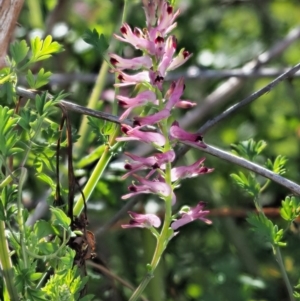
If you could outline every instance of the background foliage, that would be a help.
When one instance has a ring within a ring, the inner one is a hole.
[[[206,166],[216,168],[211,174],[184,182],[177,198],[179,208],[181,199],[184,204],[194,205],[200,200],[207,202],[212,214],[213,226],[208,226],[197,222],[185,226],[170,244],[152,282],[145,292],[150,300],[221,300],[287,300],[287,293],[278,267],[269,245],[255,236],[246,220],[247,212],[255,209],[252,198],[241,190],[233,181],[229,174],[240,172],[241,168],[213,157],[206,156]],[[289,31],[300,24],[300,3],[295,0],[284,1],[276,0],[260,1],[208,0],[178,0],[177,4],[182,10],[175,33],[179,43],[179,49],[184,47],[194,55],[180,71],[189,75],[194,70],[218,70],[239,68],[285,37]],[[50,33],[56,41],[63,45],[64,51],[32,69],[33,73],[41,67],[53,73],[47,88],[53,93],[63,90],[70,92],[69,100],[85,106],[93,88],[93,81],[82,79],[85,74],[97,74],[103,61],[101,55],[82,40],[86,29],[95,29],[106,37],[108,41],[112,40],[112,33],[118,31],[122,15],[123,1],[117,0],[62,1],[59,13],[54,8],[59,4],[53,0],[27,0],[20,16],[15,38],[29,40],[36,35],[45,36]],[[268,142],[265,149],[256,160],[261,163],[280,154],[288,158],[285,176],[299,183],[300,177],[298,165],[300,161],[299,137],[300,133],[299,81],[297,77],[286,81],[264,96],[215,127],[205,135],[205,141],[229,151],[231,145],[251,138]],[[122,169],[120,154],[116,154],[111,162],[92,196],[88,207],[89,229],[97,235],[97,253],[103,264],[113,272],[136,286],[144,275],[145,265],[149,260],[154,241],[147,231],[121,229],[119,224],[127,222],[126,215],[116,224],[104,231],[102,227],[125,205],[120,196],[125,193],[128,183],[121,182]],[[96,296],[95,300],[126,300],[130,294],[129,289],[89,266],[88,271],[91,277],[87,289]],[[100,138],[93,133],[91,127],[85,140],[84,149],[74,149],[74,164],[79,182],[82,186],[96,164],[92,159],[86,164],[86,157],[101,144]],[[282,251],[284,262],[292,283],[296,286],[299,276],[300,261],[299,250],[299,234],[295,227],[287,232],[284,240],[288,244]],[[188,130],[195,130],[207,120],[270,82],[271,78],[245,78],[242,87],[232,95],[227,103],[213,108],[205,117]],[[185,98],[201,104],[202,100],[226,79],[200,79],[190,76],[186,80]],[[272,182],[260,197],[264,207],[274,208],[272,220],[284,228],[287,224],[276,210],[289,191]],[[270,62],[267,66],[282,69],[299,62],[299,51],[300,41],[298,40]],[[30,210],[34,210],[48,186],[31,173],[25,187],[30,196],[26,204]],[[130,1],[126,18],[129,24],[144,27],[144,15],[140,1]],[[97,105],[98,110],[111,112],[111,85],[114,79],[108,73],[105,88]],[[159,208],[159,202],[143,195],[137,202],[136,210]],[[192,163],[203,154],[198,150],[190,150],[181,161]],[[120,44],[113,41],[110,46],[129,57],[134,54],[130,46],[120,49]],[[72,127],[78,131],[82,119],[82,115],[71,113]],[[188,119],[189,113],[176,117]],[[77,76],[78,81],[70,76],[75,72]],[[227,208],[226,214],[220,214],[223,208]]]

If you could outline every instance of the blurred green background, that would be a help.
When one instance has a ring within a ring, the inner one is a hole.
[[[172,300],[231,301],[269,301],[288,300],[287,293],[271,248],[257,239],[245,220],[248,211],[254,209],[253,201],[235,186],[229,175],[242,169],[217,158],[206,155],[206,166],[216,169],[211,174],[185,181],[177,191],[177,202],[174,213],[183,205],[195,205],[201,200],[208,203],[207,207],[212,211],[213,224],[209,226],[198,221],[185,226],[169,245],[154,278],[145,292],[150,301]],[[176,5],[181,11],[174,33],[178,40],[178,49],[184,48],[193,53],[193,57],[182,67],[173,72],[173,76],[187,75],[185,81],[186,87],[184,98],[197,102],[200,107],[205,97],[228,79],[221,78],[199,78],[191,76],[193,70],[201,73],[210,70],[217,71],[240,68],[283,39],[291,30],[300,26],[300,3],[295,0],[177,0]],[[53,92],[64,90],[71,93],[68,99],[78,104],[86,105],[94,84],[93,80],[76,80],[69,75],[75,74],[81,79],[87,74],[97,75],[102,63],[101,56],[89,45],[83,41],[82,36],[86,29],[95,29],[111,41],[113,32],[118,33],[123,11],[123,0],[81,0],[65,1],[45,0],[26,0],[21,13],[15,39],[29,39],[37,35],[42,36],[50,34],[63,45],[65,51],[49,60],[43,67],[54,74],[48,89]],[[249,139],[264,140],[269,144],[259,160],[263,163],[268,158],[273,159],[280,154],[288,157],[286,177],[299,183],[300,146],[299,142],[300,128],[299,120],[300,114],[300,80],[296,77],[284,82],[265,95],[216,126],[205,135],[205,141],[230,152],[230,144]],[[100,182],[89,203],[89,229],[97,234],[97,254],[110,270],[136,286],[146,273],[145,264],[150,261],[155,240],[145,229],[123,230],[120,225],[129,221],[126,214],[115,225],[99,234],[102,228],[126,203],[120,199],[131,180],[121,181],[120,154],[116,154]],[[128,300],[130,290],[96,270],[87,269],[91,277],[88,290],[96,296],[95,300],[106,300],[117,301]],[[186,129],[194,132],[206,121],[270,82],[274,77],[250,77],[244,79],[240,86],[227,101],[213,106],[207,115]],[[286,238],[288,245],[282,250],[286,267],[293,285],[298,283],[300,264],[299,234],[288,230]],[[294,65],[300,61],[300,41],[296,39],[293,43],[262,68],[271,67],[280,70]],[[276,184],[271,184],[262,197],[264,206],[277,208],[281,201],[291,192]],[[132,26],[145,27],[145,21],[141,1],[129,0],[126,20]],[[157,209],[163,217],[161,201],[145,195],[140,197],[134,209],[138,211]],[[99,100],[98,109],[110,112],[111,102],[108,96],[112,86],[113,75],[108,73],[104,93]],[[99,140],[90,130],[84,153],[75,159],[75,165],[99,145]],[[33,177],[27,188],[33,195],[33,200],[37,200],[46,188]],[[192,163],[203,155],[200,150],[191,150],[180,160],[181,164]],[[138,54],[132,47],[116,42],[115,52],[130,56]],[[81,167],[81,185],[89,177],[95,162]],[[80,114],[71,113],[74,128],[78,130],[81,120]],[[187,121],[189,113],[181,110],[175,113],[177,119]],[[272,218],[273,222],[285,226],[279,215]],[[229,208],[225,217],[218,213],[222,208]],[[133,151],[140,150],[129,144],[125,149]],[[236,209],[242,209],[238,215],[234,214]]]

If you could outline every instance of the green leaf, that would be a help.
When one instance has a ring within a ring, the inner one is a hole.
[[[42,116],[44,111],[44,107],[47,99],[47,93],[45,92],[43,92],[42,95],[36,95],[35,100],[36,108],[39,115]]]
[[[17,41],[10,45],[10,52],[13,59],[17,66],[21,61],[23,61],[28,54],[29,48],[25,40],[21,40],[20,42]]]
[[[300,216],[300,199],[297,197],[293,196],[289,197],[289,196],[282,201],[280,210],[280,214],[282,218],[290,222],[294,221],[294,220]]]
[[[0,200],[0,219],[1,221],[5,221],[5,211],[1,198]]]
[[[106,39],[102,33],[100,36],[96,29],[93,29],[93,31],[87,29],[83,35],[83,40],[87,43],[93,45],[100,53],[100,55],[104,55],[109,46],[109,45]]]
[[[3,84],[7,82],[14,81],[16,77],[16,74],[8,67],[6,67],[0,70],[0,84]],[[3,85],[0,90],[0,96],[4,96],[4,92],[5,90]]]
[[[240,172],[239,175],[235,174],[232,174],[230,175],[234,182],[249,194],[255,198],[259,195],[260,189],[260,185],[252,174],[249,174],[247,178],[243,172]]]
[[[28,300],[33,301],[47,301],[50,300],[46,298],[44,293],[43,291],[29,288],[27,288],[27,290]]]
[[[38,240],[52,234],[56,234],[55,233],[52,226],[49,222],[43,220],[39,220],[39,221],[35,223],[34,228],[34,232]]]
[[[282,175],[286,173],[285,165],[288,160],[285,156],[279,155],[278,155],[274,161],[273,163],[269,158],[265,164],[266,168],[267,168],[280,175]]]
[[[37,38],[31,40],[31,44],[32,56],[30,59],[31,64],[36,62],[39,61],[47,59],[52,56],[52,54],[58,53],[62,51],[63,50],[60,44],[56,42],[52,42],[52,38],[49,34],[45,39],[46,40],[42,40],[38,37],[35,37]]]
[[[232,144],[231,146],[235,153],[236,153],[240,156],[245,158],[251,161],[253,161],[257,155],[261,153],[267,145],[265,141],[261,140],[261,141],[256,142],[252,139],[248,139],[250,140],[240,142],[237,144]]]
[[[55,187],[56,185],[51,177],[43,173],[41,173],[37,175],[37,179],[38,178],[46,183],[51,187]]]
[[[31,274],[29,278],[30,278],[31,281],[36,281],[40,279],[43,275],[43,273],[40,273],[39,272]]]
[[[52,207],[50,209],[52,213],[54,218],[52,224],[54,225],[58,225],[67,230],[68,230],[71,223],[71,220],[61,209]]]
[[[43,241],[39,243],[38,242],[37,246],[39,250],[39,254],[45,255],[49,255],[53,254],[57,251],[58,247],[59,246],[55,243],[51,242],[45,242]]]
[[[49,79],[52,73],[50,72],[45,72],[43,68],[42,69],[41,68],[36,76],[34,76],[31,71],[32,70],[28,70],[28,72],[26,76],[26,79],[31,89],[37,89],[49,83]]]
[[[278,226],[273,224],[271,220],[269,220],[264,214],[258,213],[260,214],[250,214],[250,215],[247,219],[247,220],[253,227],[257,236],[264,241],[269,243],[273,245],[272,246],[276,245],[281,246],[285,246],[285,243],[280,240],[283,238],[283,231],[282,229],[278,230]]]

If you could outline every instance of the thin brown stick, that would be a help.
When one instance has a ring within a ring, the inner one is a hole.
[[[95,268],[99,270],[104,274],[111,278],[111,279],[115,280],[119,282],[124,286],[132,290],[136,289],[129,283],[121,278],[102,265],[95,263],[91,261],[87,261],[87,265]],[[147,298],[143,297],[140,298],[144,301],[149,301]]]

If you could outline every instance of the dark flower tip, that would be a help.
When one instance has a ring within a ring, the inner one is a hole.
[[[173,10],[173,7],[172,6],[168,6],[167,8],[167,12],[168,14],[172,14]]]
[[[132,192],[136,192],[137,191],[135,186],[134,185],[130,185],[128,188],[128,190]]]
[[[114,58],[110,58],[110,62],[112,65],[116,65],[118,62],[119,64],[118,60],[117,60]]]
[[[141,126],[141,124],[138,120],[134,120],[133,123],[133,127],[140,126]]]
[[[120,106],[125,106],[126,104],[126,102],[121,100],[119,100],[118,103]]]
[[[189,51],[185,51],[187,50],[183,51],[183,55],[184,59],[186,58],[190,55]]]
[[[126,33],[127,35],[127,31],[125,27],[125,26],[122,26],[120,29],[121,33],[125,35]]]
[[[133,31],[136,36],[139,37],[141,36],[140,31],[136,28],[134,28],[134,31]]]
[[[156,163],[152,165],[153,170],[154,169],[157,169],[161,167],[157,164],[159,163]]]
[[[159,82],[164,80],[164,77],[157,75],[155,79],[155,83]]]
[[[125,169],[127,170],[131,170],[132,169],[132,165],[128,163],[127,162],[124,166]]]
[[[127,134],[128,130],[127,126],[121,126],[121,131],[125,134]]]
[[[177,49],[175,48],[177,48],[177,40],[175,36],[172,36],[172,44],[173,48]]]
[[[124,77],[120,74],[118,76],[118,80],[122,81],[120,82],[124,81]]]
[[[164,38],[160,36],[158,36],[159,37],[156,37],[155,41],[156,45],[158,43],[163,43],[164,42]]]
[[[203,140],[203,136],[199,135],[198,135],[195,140],[195,142],[199,142],[198,141],[202,142]]]

